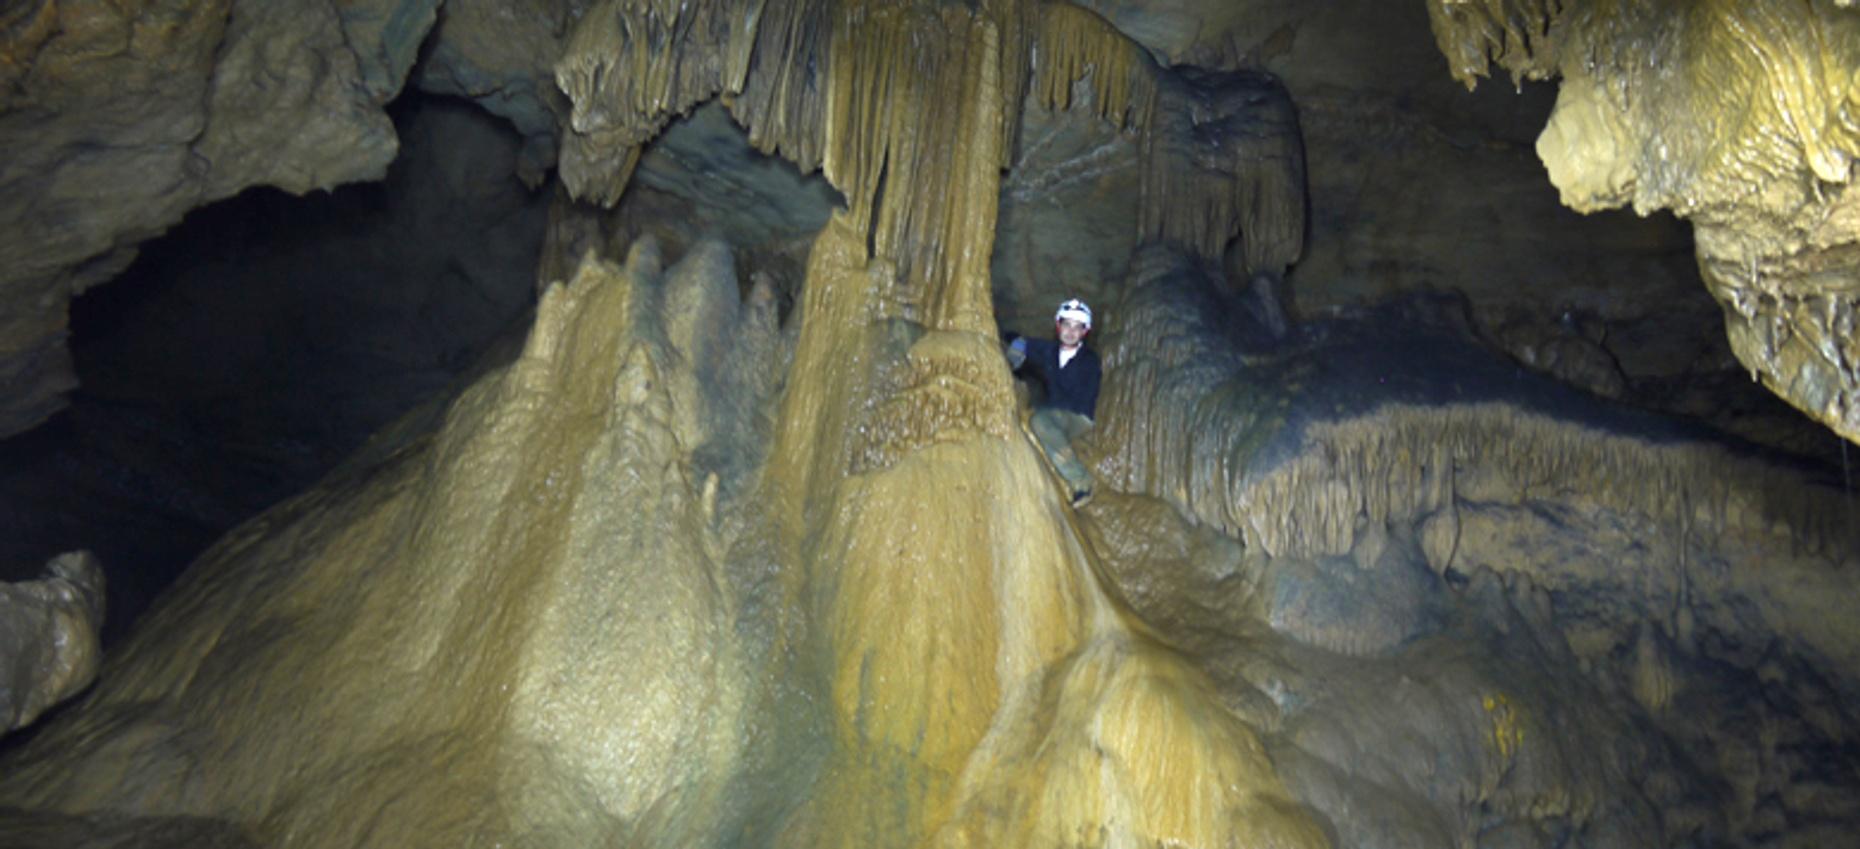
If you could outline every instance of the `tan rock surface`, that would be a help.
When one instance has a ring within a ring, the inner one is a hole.
[[[736,601],[718,570],[719,545],[690,458],[690,435],[674,431],[673,398],[659,376],[688,365],[652,337],[658,321],[656,257],[645,247],[627,269],[590,262],[572,285],[552,289],[522,357],[454,403],[438,435],[261,516],[203,560],[134,642],[112,660],[111,685],[69,730],[92,742],[36,740],[9,776],[9,799],[64,810],[135,810],[139,816],[200,816],[248,829],[267,845],[450,845],[492,833],[553,843],[600,828],[679,846],[728,825],[723,810],[677,788],[696,782],[716,790],[740,758],[743,705],[752,685],[725,636]],[[96,771],[57,766],[77,754]]]
[[[1365,2],[1305,3],[1275,0],[1217,5],[1173,0],[1094,2],[1086,4],[1168,62],[1263,69],[1283,80],[1293,99],[1305,144],[1311,213],[1305,256],[1291,271],[1286,291],[1293,314],[1310,320],[1385,300],[1454,291],[1465,295],[1464,313],[1482,335],[1532,368],[1577,375],[1580,383],[1604,389],[1618,382],[1597,372],[1601,353],[1619,364],[1629,401],[1703,418],[1754,440],[1826,457],[1836,441],[1749,382],[1720,327],[1723,311],[1702,286],[1689,225],[1663,212],[1644,219],[1624,212],[1581,216],[1562,206],[1533,145],[1557,95],[1553,84],[1487,85],[1469,93],[1452,83],[1439,52],[1418,46],[1432,40],[1425,4]],[[1583,323],[1578,336],[1602,338],[1596,349],[1559,357],[1544,357],[1543,343],[1564,335],[1566,315]],[[1115,280],[1122,268],[1097,272],[1083,267],[1078,277]],[[1035,266],[1065,268],[1069,251]],[[1019,227],[1020,212],[1004,206],[1003,220]]]

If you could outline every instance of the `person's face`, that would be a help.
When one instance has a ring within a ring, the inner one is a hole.
[[[1084,323],[1071,319],[1056,321],[1056,334],[1061,344],[1067,347],[1072,347],[1078,345],[1086,335],[1088,331]]]

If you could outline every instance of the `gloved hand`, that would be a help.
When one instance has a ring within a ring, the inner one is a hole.
[[[1026,359],[1026,343],[1024,338],[1014,334],[1009,334],[1009,342],[1004,352],[1011,370],[1018,370],[1024,363]]]

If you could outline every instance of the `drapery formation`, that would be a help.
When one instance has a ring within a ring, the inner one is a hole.
[[[1157,67],[1140,48],[1092,12],[1062,3],[827,2],[823,0],[741,0],[704,4],[609,0],[584,17],[557,69],[557,81],[574,105],[562,163],[563,178],[575,196],[605,204],[617,203],[640,150],[671,118],[712,97],[723,97],[758,149],[787,156],[803,169],[819,168],[844,197],[873,257],[895,264],[909,284],[897,296],[908,312],[939,326],[980,326],[982,294],[949,292],[950,279],[985,267],[991,249],[999,171],[1009,165],[1023,100],[1056,110],[1088,102],[1100,118],[1145,139],[1144,190],[1135,217],[1141,238],[1176,241],[1215,258],[1237,234],[1243,234],[1248,270],[1281,270],[1301,255],[1304,220],[1303,155],[1289,101],[1271,78],[1188,80]],[[1090,86],[1089,97],[1073,98],[1078,84]]]

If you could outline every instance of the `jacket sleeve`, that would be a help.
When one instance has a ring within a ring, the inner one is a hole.
[[[1086,415],[1095,421],[1095,414],[1101,383],[1102,372],[1101,361],[1093,350],[1091,353],[1090,370],[1085,377],[1089,378],[1081,389],[1081,394],[1087,411]]]
[[[1025,366],[1033,368],[1035,373],[1043,380],[1047,380],[1046,369],[1046,363],[1052,359],[1052,353],[1047,349],[1056,344],[1046,340],[1024,337],[1019,337],[1019,342],[1024,345],[1025,359]]]

